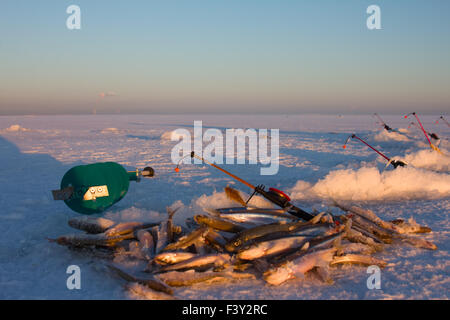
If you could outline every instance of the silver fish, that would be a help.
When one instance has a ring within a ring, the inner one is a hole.
[[[339,208],[345,211],[354,213],[355,214],[360,216],[361,217],[371,221],[381,227],[392,231],[396,231],[395,227],[390,223],[383,220],[376,215],[373,211],[355,206],[346,206],[340,203],[335,202],[335,205]]]
[[[239,251],[237,255],[238,258],[244,260],[252,260],[267,256],[278,254],[287,250],[297,248],[302,246],[305,242],[307,238],[303,236],[293,236],[274,240],[261,242],[253,245],[248,248]]]
[[[220,252],[224,252],[225,250],[225,245],[227,244],[228,240],[218,232],[212,229],[211,228],[207,234],[206,233],[205,240],[206,244],[212,247],[217,251]]]
[[[356,253],[371,254],[377,251],[372,247],[368,245],[360,243],[348,243],[341,245],[338,249],[339,256],[340,255],[345,254]]]
[[[124,235],[108,236],[104,233],[99,234],[72,234],[61,236],[56,239],[49,239],[49,241],[56,242],[61,245],[65,245],[78,247],[89,246],[96,245],[94,246],[113,247],[118,243],[124,240],[134,238],[134,234],[130,233]]]
[[[159,226],[157,230],[157,235],[156,250],[155,248],[156,253],[160,253],[163,249],[167,247],[168,244],[173,241],[173,216],[176,212],[179,209],[172,210],[169,208],[167,208],[168,218],[162,222]]]
[[[337,249],[333,246],[332,248],[317,250],[305,253],[296,259],[292,261],[286,263],[281,266],[268,270],[264,275],[264,280],[270,284],[275,285],[279,285],[290,279],[301,277],[307,272],[316,267],[327,266],[332,260],[335,253]]]
[[[392,239],[394,236],[395,231],[389,230],[379,226],[375,223],[361,216],[357,215],[352,215],[350,216],[355,226],[359,226],[363,229],[375,235],[381,240],[386,243],[392,243]]]
[[[155,263],[162,265],[172,264],[179,263],[197,256],[196,254],[187,252],[181,252],[164,252],[156,255],[153,259]]]
[[[405,221],[401,219],[398,219],[390,222],[395,226],[395,228],[400,234],[421,233],[428,233],[432,231],[429,227],[419,225],[412,217],[407,221]]]
[[[238,224],[237,223],[216,217],[214,217],[203,215],[196,215],[195,214],[194,219],[199,225],[206,225],[216,230],[218,230],[233,233],[237,233],[242,231],[246,229],[245,227]]]
[[[210,266],[216,267],[225,265],[231,262],[231,256],[227,254],[211,254],[207,255],[203,255],[197,256],[179,263],[162,267],[158,272],[163,272],[179,270],[194,268],[202,268]]]
[[[151,258],[154,254],[155,249],[155,245],[152,234],[151,233],[145,230],[139,230],[137,233],[137,238],[139,241],[139,248],[142,255],[145,259],[150,260]]]
[[[244,223],[258,225],[280,222],[285,223],[296,221],[299,221],[294,217],[288,215],[284,213],[283,214],[279,213],[272,213],[251,212],[247,213],[224,213],[219,215],[220,218],[230,220],[239,223]]]
[[[111,264],[110,264],[106,266],[123,279],[129,282],[135,282],[146,286],[154,290],[166,293],[171,295],[173,294],[173,290],[165,284],[159,280],[153,277],[143,278],[139,278],[133,275],[132,275],[118,267]]]
[[[175,287],[189,286],[198,283],[208,282],[215,281],[222,281],[235,279],[239,280],[250,279],[255,279],[255,275],[248,273],[244,273],[229,271],[213,272],[215,271],[198,272],[194,270],[189,270],[182,272],[176,271],[172,271],[160,274],[159,273],[156,277],[170,286]]]
[[[436,250],[437,248],[437,246],[433,243],[424,239],[413,237],[402,236],[401,238],[403,242],[410,244],[416,247],[431,250]]]
[[[110,237],[134,232],[140,229],[146,229],[154,226],[158,224],[156,223],[132,222],[122,222],[124,223],[120,223],[109,229],[105,232],[105,235]]]
[[[103,218],[97,218],[86,216],[78,217],[69,219],[68,224],[73,228],[85,231],[88,233],[95,234],[102,233],[104,232],[115,224],[115,222],[111,220]]]
[[[344,238],[352,242],[361,243],[369,246],[373,248],[377,251],[379,251],[383,249],[383,245],[381,243],[377,243],[373,238],[365,236],[360,232],[354,229],[352,225],[352,219],[347,219],[345,227],[345,231]]]
[[[203,226],[193,231],[189,234],[182,237],[176,242],[168,245],[164,248],[164,251],[169,251],[181,249],[184,249],[192,245],[197,241],[200,239],[204,238],[209,231],[210,229],[207,227]]]
[[[333,257],[333,259],[330,263],[331,266],[338,264],[350,263],[353,264],[361,264],[367,266],[373,265],[377,265],[381,267],[385,267],[387,264],[387,262],[383,260],[378,259],[368,255],[354,254],[345,254],[347,255]]]
[[[234,252],[246,244],[248,241],[266,236],[272,233],[283,232],[293,232],[301,229],[302,228],[307,228],[311,226],[311,224],[307,222],[296,221],[296,222],[287,223],[281,224],[276,223],[263,225],[252,228],[239,233],[228,242],[225,248],[230,252]]]

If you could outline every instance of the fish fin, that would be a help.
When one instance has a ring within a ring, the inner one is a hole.
[[[240,194],[238,190],[235,189],[230,187],[231,186],[226,186],[225,189],[225,193],[228,199],[232,200],[240,204],[245,207],[248,205],[246,203]]]

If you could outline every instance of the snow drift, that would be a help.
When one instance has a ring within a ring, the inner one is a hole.
[[[4,130],[4,131],[9,132],[22,132],[29,131],[29,129],[23,127],[17,124],[13,125],[12,125]]]
[[[408,137],[400,133],[396,132],[389,132],[385,130],[383,130],[374,136],[374,140],[379,142],[382,141],[392,141],[409,142],[410,140]]]
[[[435,151],[431,149],[427,149],[425,150],[421,150],[414,153],[408,154],[403,158],[406,162],[417,168],[423,168],[431,170],[446,172],[450,171],[450,157],[444,154]]]
[[[307,182],[299,180],[290,192],[292,198],[297,200],[328,199],[362,201],[400,200],[423,199],[434,199],[448,197],[450,196],[450,174],[440,173],[409,167],[404,168],[400,167],[394,170],[380,172],[376,167],[364,167],[357,170],[349,169],[333,171],[313,185]]]
[[[212,209],[231,207],[237,207],[241,205],[231,200],[227,197],[225,192],[218,192],[214,191],[212,195],[208,196],[204,194],[195,200],[194,204],[199,207],[203,209],[207,208]],[[252,197],[249,203],[249,206],[264,208],[272,208],[275,206],[260,196],[256,195]],[[240,191],[238,191],[241,195],[244,200],[248,199],[249,195]]]

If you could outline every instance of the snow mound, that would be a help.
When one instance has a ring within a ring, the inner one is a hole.
[[[399,167],[394,170],[380,172],[376,167],[364,167],[357,170],[349,169],[332,171],[325,177],[313,185],[307,182],[299,180],[290,192],[292,198],[296,200],[317,199],[328,199],[358,201],[374,201],[424,199],[434,199],[450,197],[450,174],[428,171],[411,167]]]
[[[195,200],[194,204],[199,207],[203,209],[212,209],[232,207],[240,207],[241,205],[236,202],[231,200],[227,197],[225,192],[218,192],[214,191],[213,194],[208,196],[204,194]],[[262,197],[256,195],[252,197],[249,203],[249,206],[253,206],[263,208],[273,208],[274,206],[269,202]],[[240,192],[241,196],[245,201],[250,196],[242,192]]]
[[[176,131],[178,130],[174,130],[172,131],[168,131],[164,132],[161,136],[161,140],[164,141],[174,141],[178,140],[182,138],[190,138],[185,134],[183,134],[179,132]]]
[[[117,134],[120,133],[120,130],[116,128],[112,127],[110,128],[106,128],[101,131],[102,134],[106,134],[111,133]]]
[[[430,148],[430,149],[421,150],[414,153],[408,154],[403,158],[407,163],[417,168],[422,168],[431,170],[447,172],[450,171],[450,157],[442,153],[440,153]],[[445,152],[444,150],[441,151]]]
[[[410,140],[408,137],[400,133],[396,132],[389,132],[385,130],[382,130],[382,131],[375,135],[374,138],[375,141],[392,141],[409,142]]]
[[[16,125],[12,125],[4,130],[7,132],[22,132],[29,131],[29,129],[22,127],[20,125],[14,124]]]

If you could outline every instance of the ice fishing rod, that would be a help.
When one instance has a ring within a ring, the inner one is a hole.
[[[426,132],[430,138],[437,140],[441,139],[437,136],[437,134],[435,133],[431,133],[427,131]],[[420,131],[420,127],[414,122],[411,122],[409,126],[407,127],[409,128],[412,126],[410,125],[416,126]]]
[[[440,117],[436,122],[437,125],[439,123],[439,119],[441,119],[446,123],[448,127],[450,127],[450,123],[442,116],[440,116]]]
[[[430,139],[429,138],[426,131],[425,130],[420,120],[415,112],[413,112],[403,116],[406,118],[408,118],[409,115],[414,115],[416,119],[420,126],[420,127],[429,143],[431,148],[434,150],[440,152],[438,153],[442,153],[438,147],[434,146]]]
[[[187,157],[196,158],[209,165],[221,171],[236,180],[242,183],[254,191],[246,202],[247,204],[253,196],[258,193],[271,202],[284,209],[289,213],[299,218],[303,219],[307,221],[311,220],[315,216],[297,207],[290,203],[291,200],[290,197],[283,192],[279,190],[274,188],[270,188],[267,192],[264,185],[255,186],[248,182],[242,179],[222,168],[214,164],[209,162],[202,157],[195,154],[195,152],[191,152],[190,154],[180,159],[175,169],[175,172],[179,172],[179,166],[182,160],[183,160]]]
[[[395,168],[397,168],[399,166],[403,167],[407,165],[406,163],[400,160],[395,160],[388,157],[378,150],[373,147],[363,140],[354,134],[351,134],[347,139],[343,147],[345,149],[348,142],[350,138],[356,139],[358,140],[373,150],[388,161],[388,165],[390,164]]]
[[[395,131],[385,123],[377,113],[374,113],[374,116],[376,116],[386,131],[387,130],[389,132]]]

